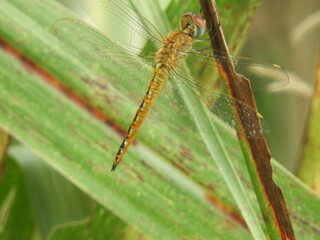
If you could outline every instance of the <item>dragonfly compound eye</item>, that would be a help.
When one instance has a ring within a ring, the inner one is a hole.
[[[180,27],[182,31],[187,30],[189,30],[188,33],[193,36],[192,37],[196,38],[202,36],[205,31],[205,21],[202,17],[201,15],[192,13],[190,12],[186,12],[188,13],[183,14],[180,21]]]
[[[194,37],[197,38],[203,35],[205,31],[206,23],[202,16],[198,14],[194,14],[192,15],[193,21],[195,26]]]

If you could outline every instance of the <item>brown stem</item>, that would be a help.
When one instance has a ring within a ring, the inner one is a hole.
[[[265,137],[263,135],[258,138],[249,137],[252,130],[262,132],[259,116],[253,113],[249,114],[243,111],[235,104],[235,110],[239,125],[239,132],[238,136],[241,141],[241,146],[255,191],[270,235],[270,239],[295,239],[294,233],[287,209],[284,197],[280,189],[275,183],[272,178],[272,167],[270,162],[271,156]],[[224,77],[231,96],[245,103],[256,110],[256,106],[250,83],[245,77],[237,74],[233,65],[232,61],[222,61],[216,60],[217,67]],[[215,3],[210,0],[199,0],[202,8],[202,12],[207,24],[212,29],[208,33],[211,40],[211,44],[214,55],[222,52],[228,55],[228,48],[224,36],[218,12]],[[245,126],[256,126],[257,129],[248,129]]]

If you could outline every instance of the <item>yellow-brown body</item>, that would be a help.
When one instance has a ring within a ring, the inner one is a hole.
[[[193,42],[194,40],[191,33],[190,29],[186,29],[183,31],[174,31],[168,34],[164,39],[162,43],[162,47],[156,54],[156,69],[154,70],[150,84],[141,104],[138,109],[134,118],[123,141],[115,158],[113,166],[111,171],[114,171],[116,167],[121,161],[128,149],[131,144],[134,140],[138,132],[154,102],[162,90],[164,85],[168,79],[173,69],[178,65],[180,61],[186,57],[188,52],[192,49]]]

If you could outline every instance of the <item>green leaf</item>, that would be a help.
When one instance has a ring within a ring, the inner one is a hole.
[[[45,240],[51,230],[55,225],[83,219],[89,215],[92,206],[90,199],[74,185],[51,168],[48,167],[42,160],[37,157],[25,147],[19,146],[13,146],[10,150],[10,154],[19,164],[23,170],[25,179],[25,184],[27,188],[31,207],[39,227],[41,234]]]
[[[4,173],[3,180],[1,181],[0,194],[0,239],[32,239],[32,235],[35,230],[33,218],[31,210],[23,176],[22,172],[18,165],[12,159],[8,159]],[[17,226],[19,226],[19,231],[17,231]]]
[[[66,50],[65,46],[55,38],[50,30],[51,25],[56,19],[74,16],[53,1],[29,1],[27,5],[20,0],[2,2],[0,10],[0,37],[18,52],[37,64],[40,76],[25,69],[25,62],[21,63],[17,54],[0,53],[0,61],[2,65],[0,72],[0,125],[29,147],[46,162],[92,198],[140,232],[155,239],[252,239],[250,234],[219,172],[210,162],[210,157],[199,135],[189,131],[175,132],[167,124],[149,120],[145,123],[138,137],[138,144],[130,149],[124,162],[114,175],[109,172],[110,166],[121,140],[117,132],[119,126],[126,128],[135,110],[126,103],[117,98],[112,91],[88,84],[80,78],[78,73],[91,75],[87,68]],[[293,221],[294,228],[298,239],[316,239],[318,235],[320,217],[319,200],[278,164],[274,163],[276,181],[283,189]],[[255,212],[262,218],[253,193],[237,141],[233,136],[224,136],[224,143],[246,188],[252,194],[248,196],[253,205]],[[103,124],[80,106],[43,80],[57,80],[92,105],[101,110],[113,124]],[[43,74],[44,70],[55,78]]]
[[[69,239],[75,239],[82,240],[89,239],[102,240],[107,238],[111,240],[126,239],[136,239],[147,240],[147,237],[143,237],[140,233],[129,227],[122,221],[117,217],[113,215],[108,211],[107,211],[99,205],[94,209],[92,216],[81,221],[73,222],[68,223],[59,225],[54,228],[49,238],[50,240]]]
[[[191,236],[195,237],[200,234],[204,239],[208,239],[212,236],[223,235],[230,239],[235,235],[241,236],[242,239],[250,239],[249,233],[236,222],[230,222],[229,216],[221,214],[220,209],[211,205],[207,200],[207,192],[203,187],[182,173],[178,169],[172,168],[168,162],[156,153],[149,150],[148,154],[152,155],[153,162],[141,162],[139,155],[145,156],[147,148],[135,147],[128,155],[131,161],[129,166],[123,165],[116,174],[110,174],[107,159],[112,159],[114,152],[107,149],[115,149],[120,139],[112,129],[104,126],[62,95],[34,76],[30,76],[17,62],[2,53],[0,60],[6,64],[6,69],[11,69],[10,73],[1,71],[1,89],[5,89],[1,95],[1,102],[7,105],[1,105],[0,115],[2,127],[9,129],[17,138],[31,146],[34,151],[65,176],[93,198],[142,232],[158,239],[175,239],[181,236]],[[222,225],[231,229],[227,234],[223,232]],[[207,228],[209,219],[212,224],[211,228]],[[33,110],[38,114],[36,118],[32,115]],[[158,171],[164,169],[171,171]],[[151,168],[150,164],[155,164]]]
[[[320,110],[319,112],[320,106],[320,61],[318,58],[317,75],[315,85],[315,89],[309,113],[310,114],[308,126],[308,133],[307,140],[305,144],[302,162],[301,167],[299,171],[299,176],[303,182],[304,182],[319,195],[320,193],[320,179],[319,175],[320,165],[318,158],[320,150],[320,140],[319,135],[320,131],[320,127],[318,123],[318,120],[320,116]]]
[[[19,146],[13,146],[10,151],[10,155],[20,164],[25,176],[25,184],[28,190],[29,197],[36,221],[44,239],[68,239],[72,237],[78,239],[88,239],[88,237],[95,239],[105,239],[106,234],[109,239],[120,239],[122,235],[128,231],[125,223],[108,211],[99,206],[93,208],[93,202],[89,197],[84,195],[78,188],[37,157],[25,147]],[[26,239],[19,231],[19,237],[15,237],[17,240],[21,238]],[[26,229],[30,230],[30,224],[26,224]],[[11,233],[18,233],[12,229]],[[103,231],[98,229],[103,227]],[[13,217],[13,214],[7,214]],[[90,230],[87,229],[90,224]],[[20,200],[25,202],[25,199]]]

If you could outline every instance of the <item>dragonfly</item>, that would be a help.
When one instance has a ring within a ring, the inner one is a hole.
[[[96,77],[101,79],[120,96],[128,94],[129,98],[136,95],[129,92],[143,89],[143,94],[135,94],[141,96],[140,104],[125,136],[114,159],[111,171],[115,171],[117,167],[124,157],[151,109],[157,107],[153,105],[156,99],[163,97],[168,104],[158,110],[156,115],[168,121],[174,121],[182,126],[190,127],[190,121],[189,113],[185,109],[183,102],[176,97],[176,88],[182,85],[188,89],[188,98],[202,101],[209,111],[212,118],[216,117],[238,131],[235,115],[230,109],[231,106],[238,106],[243,113],[257,113],[255,109],[232,97],[222,93],[209,90],[199,82],[195,81],[199,75],[200,69],[189,72],[182,66],[186,60],[206,66],[214,65],[216,61],[231,61],[238,72],[250,79],[253,89],[258,90],[279,88],[287,84],[289,80],[286,70],[275,64],[269,64],[246,58],[235,58],[229,55],[213,53],[210,48],[194,49],[195,41],[205,33],[206,29],[205,19],[199,14],[188,12],[182,15],[180,19],[180,29],[171,32],[164,36],[150,22],[121,0],[102,0],[98,1],[88,1],[86,12],[97,26],[101,26],[105,15],[112,23],[112,30],[103,30],[73,18],[65,18],[57,20],[53,26],[55,35],[76,51],[80,60],[89,66],[95,66],[96,73],[110,66],[123,72],[116,77],[99,75]],[[150,43],[158,48],[155,54],[140,44],[142,40],[146,45]],[[267,131],[262,129],[261,131],[252,131],[249,137],[260,137]],[[139,74],[135,81],[131,81],[130,74]],[[169,84],[169,94],[163,94]],[[196,129],[200,131],[213,131],[209,129]],[[249,124],[243,128],[257,127]],[[172,114],[164,114],[171,109]],[[261,119],[262,126],[265,120]],[[123,86],[128,86],[125,90]]]

